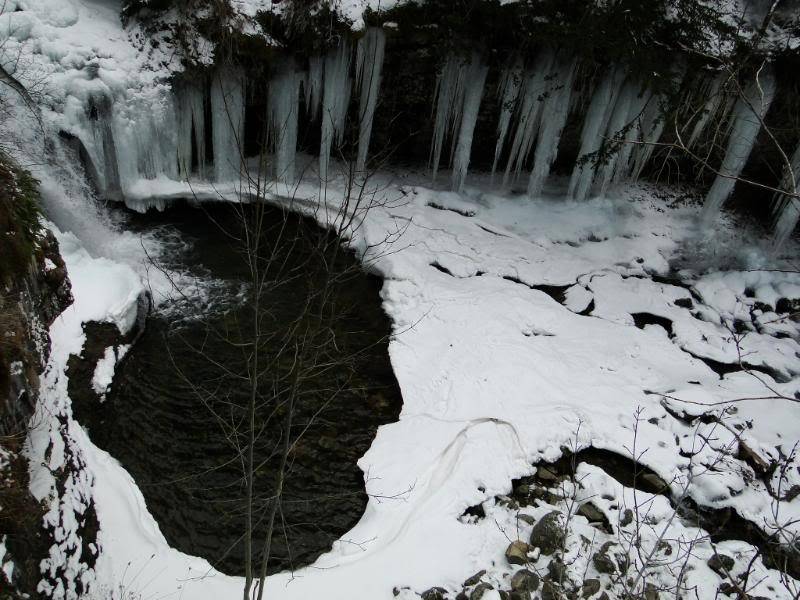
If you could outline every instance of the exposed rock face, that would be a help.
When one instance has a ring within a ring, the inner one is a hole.
[[[1,564],[13,564],[13,569],[0,570],[0,589],[13,592],[10,597],[38,597],[37,587],[41,578],[40,561],[47,556],[52,540],[43,523],[46,508],[29,493],[28,460],[21,452],[38,398],[40,380],[50,352],[49,326],[72,301],[69,281],[56,239],[51,232],[40,228],[36,203],[38,195],[35,184],[29,176],[2,158],[0,164],[0,260],[0,346],[0,507],[0,529],[6,552],[0,559]]]

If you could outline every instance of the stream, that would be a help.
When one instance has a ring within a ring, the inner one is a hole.
[[[165,266],[210,282],[205,293],[163,306],[148,316],[146,329],[118,367],[113,387],[105,403],[92,402],[90,410],[75,410],[94,442],[121,462],[136,481],[151,512],[172,548],[204,558],[227,575],[244,574],[245,484],[242,477],[246,456],[250,391],[247,366],[253,364],[254,301],[247,258],[240,243],[245,222],[251,225],[257,215],[250,209],[240,216],[232,206],[209,204],[200,209],[184,205],[142,215],[125,214],[126,228],[163,237],[175,250],[167,253]],[[285,483],[276,517],[269,572],[308,566],[359,521],[366,507],[365,475],[356,464],[372,444],[378,426],[397,420],[403,400],[386,351],[392,326],[381,306],[381,279],[363,272],[353,254],[344,250],[338,239],[309,219],[268,206],[263,215],[261,264],[267,275],[259,298],[261,334],[255,424],[254,547],[260,556],[287,428],[291,433]],[[293,405],[291,428],[286,417]]]

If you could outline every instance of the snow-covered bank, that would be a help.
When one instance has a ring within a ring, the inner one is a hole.
[[[269,592],[282,598],[389,598],[394,586],[407,586],[419,592],[437,584],[456,590],[467,576],[491,563],[504,564],[505,534],[490,518],[473,525],[458,519],[467,507],[485,502],[490,515],[493,496],[509,493],[512,479],[531,473],[533,462],[556,459],[579,431],[578,444],[629,454],[638,409],[637,442],[642,461],[679,491],[691,466],[683,451],[694,433],[665,412],[662,395],[670,396],[670,410],[698,412],[697,404],[682,405],[680,399],[707,405],[736,398],[767,395],[761,381],[741,371],[721,377],[697,357],[732,362],[730,333],[723,324],[750,302],[795,296],[799,275],[766,271],[697,277],[692,291],[651,278],[653,273],[667,274],[670,262],[691,238],[699,209],[692,204],[666,208],[645,189],[620,189],[614,201],[598,199],[580,205],[553,198],[534,201],[493,195],[472,187],[463,196],[412,185],[382,185],[376,206],[368,211],[352,245],[368,250],[364,264],[385,276],[384,304],[395,325],[390,355],[405,401],[399,422],[381,428],[371,449],[360,461],[371,497],[362,521],[311,567],[269,577]],[[88,257],[62,236],[66,262],[74,283],[75,305],[53,327],[54,349],[46,399],[68,416],[66,429],[87,466],[78,489],[93,499],[100,526],[96,589],[199,598],[227,598],[240,592],[241,580],[212,573],[206,561],[182,555],[167,546],[133,482],[114,459],[96,449],[70,416],[62,368],[69,352],[80,351],[80,321],[85,318],[124,320],[124,310],[140,285],[128,270]],[[758,525],[772,518],[773,501],[745,463],[727,455],[724,469],[692,479],[690,494],[700,504],[735,507],[740,514]],[[748,446],[769,462],[787,440],[799,439],[797,404],[771,400],[741,403],[729,422],[729,437],[706,452],[726,447],[743,425]],[[745,335],[760,364],[769,365],[788,379],[781,384],[759,371],[759,379],[791,398],[798,390],[797,323],[783,320],[789,337],[773,338],[768,328]],[[637,326],[632,314],[659,315],[673,322],[673,337],[661,326]],[[782,518],[796,517],[800,502],[782,502]],[[327,191],[328,202],[335,207],[344,189],[333,184]],[[45,493],[52,481],[42,472],[37,489]],[[41,452],[47,446],[43,432],[32,443]],[[567,286],[560,302],[553,286]],[[95,289],[97,280],[115,283]],[[317,204],[311,195],[300,206]]]

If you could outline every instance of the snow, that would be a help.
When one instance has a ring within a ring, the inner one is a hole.
[[[122,345],[118,347],[111,346],[106,348],[104,355],[98,362],[92,380],[92,386],[94,391],[100,396],[101,400],[105,400],[106,394],[110,388],[113,380],[115,369],[119,361],[123,358],[130,348],[130,345]]]
[[[390,598],[394,585],[421,591],[437,584],[455,589],[465,578],[499,557],[507,542],[490,518],[469,526],[457,518],[465,508],[508,492],[511,479],[531,472],[532,461],[555,458],[580,428],[579,443],[626,453],[640,406],[639,442],[647,451],[643,461],[668,481],[684,481],[690,465],[678,453],[691,438],[691,428],[667,416],[659,394],[668,394],[681,411],[698,407],[677,399],[708,405],[750,395],[764,396],[763,384],[743,372],[720,377],[682,348],[691,341],[693,351],[713,355],[727,331],[719,322],[699,321],[675,301],[693,297],[687,289],[651,281],[650,272],[667,272],[667,260],[689,234],[700,210],[694,205],[664,211],[645,189],[621,191],[617,197],[575,203],[551,198],[524,202],[470,187],[462,195],[423,188],[410,175],[405,182],[375,182],[391,201],[371,209],[352,242],[368,268],[384,275],[383,303],[395,326],[389,352],[405,400],[399,421],[380,428],[372,447],[358,463],[366,475],[370,500],[362,520],[311,567],[270,577],[267,592],[289,599],[324,595],[329,598]],[[133,481],[114,459],[95,448],[78,426],[69,429],[83,454],[101,527],[97,585],[112,587],[129,573],[141,571],[148,593],[169,594],[180,590],[190,598],[226,598],[238,592],[242,581],[215,573],[205,561],[169,549]],[[61,234],[68,270],[75,281],[76,303],[53,327],[54,364],[80,348],[79,320],[92,317],[127,323],[127,311],[139,290],[133,273],[109,261],[87,257],[68,235]],[[693,286],[707,310],[719,316],[736,314],[735,295],[754,285],[760,299],[797,291],[798,275],[759,271],[699,276]],[[757,523],[770,515],[772,506],[762,488],[745,484],[747,473],[738,466],[715,477],[692,477],[691,497],[716,506],[732,506]],[[753,420],[747,443],[770,457],[782,440],[800,438],[800,409],[783,401],[739,404],[730,428]],[[797,372],[797,360],[781,362],[780,343],[797,345],[796,340],[751,333],[766,362]],[[671,340],[660,327],[635,328],[630,313],[647,312],[672,318],[678,335]],[[566,306],[530,285],[571,285]],[[314,183],[297,188],[310,211],[317,205]],[[598,471],[586,495],[617,484]],[[344,182],[330,181],[325,197],[334,209]],[[788,383],[766,382],[789,395],[799,389],[796,373]],[[402,232],[392,248],[381,245],[388,232]],[[785,507],[787,518],[799,513],[796,500]],[[590,316],[577,315],[591,300],[596,307]],[[691,334],[690,324],[701,327],[707,338]],[[434,262],[449,270],[452,276],[430,266]],[[682,525],[674,532],[689,535]]]

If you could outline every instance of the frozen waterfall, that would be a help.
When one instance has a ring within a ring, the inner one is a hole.
[[[577,67],[576,59],[560,59],[554,69],[554,88],[551,89],[542,109],[543,116],[527,191],[530,197],[536,197],[540,196],[546,179],[549,175],[551,166],[557,155],[560,140],[569,112],[574,75]]]
[[[532,69],[525,74],[522,90],[518,100],[518,113],[516,127],[509,152],[503,182],[503,188],[510,186],[512,171],[515,177],[519,175],[528,156],[537,135],[541,117],[542,105],[550,86],[548,79],[555,59],[555,54],[550,48],[541,52],[535,60]]]
[[[223,71],[219,71],[213,76],[211,87],[212,135],[214,154],[214,170],[216,183],[238,182],[241,176],[241,164],[242,158],[241,141],[244,123],[244,78],[242,73],[235,69],[227,69]]]
[[[504,70],[502,74],[498,92],[498,96],[501,102],[501,112],[498,124],[497,133],[498,138],[496,145],[492,169],[492,179],[494,177],[506,140],[514,110],[519,94],[522,81],[523,72],[521,60],[517,59],[513,66]]]
[[[361,173],[365,171],[372,131],[374,117],[379,95],[382,68],[384,59],[386,39],[385,32],[380,28],[374,27],[368,29],[365,34],[359,41],[357,52],[356,71],[356,81],[360,94],[359,117],[359,135],[356,168],[357,172]]]
[[[327,182],[330,156],[331,151],[335,144],[340,144],[343,137],[351,90],[351,82],[349,76],[351,57],[350,46],[343,40],[337,49],[333,50],[325,57],[323,83],[321,137],[319,163],[319,173],[321,182]],[[312,95],[314,87],[317,83],[310,75]]]
[[[454,149],[453,155],[452,189],[459,192],[463,189],[469,165],[474,132],[484,91],[485,82],[488,71],[488,67],[483,62],[479,54],[474,53],[465,71],[464,94],[457,140]]]
[[[703,212],[703,219],[707,222],[715,218],[735,187],[735,183],[747,161],[761,129],[761,121],[767,112],[775,94],[775,80],[771,69],[765,69],[757,80],[752,82],[737,101],[732,116],[733,122],[725,156],[716,178],[706,197]]]
[[[626,76],[624,69],[616,68],[604,77],[594,93],[585,118],[581,136],[581,142],[578,161],[573,171],[569,185],[568,192],[569,197],[576,200],[583,200],[587,198],[590,192],[595,175],[595,167],[591,159],[593,154],[599,151],[603,143],[603,136],[605,132],[618,95]]]
[[[800,199],[784,194],[776,194],[773,203],[773,212],[775,219],[774,246],[779,249],[794,231],[800,219]],[[781,188],[796,195],[800,190],[800,147],[800,143],[791,158],[791,166],[786,166]]]
[[[174,92],[177,127],[177,155],[179,175],[181,179],[188,179],[192,173],[193,157],[196,158],[199,176],[205,178],[206,163],[205,152],[205,131],[206,87],[201,83],[187,82],[181,84],[177,84]]]
[[[275,166],[274,176],[277,181],[289,184],[295,181],[295,165],[298,131],[298,122],[300,78],[295,68],[294,59],[286,58],[279,62],[269,84],[267,97],[268,113],[268,134],[269,142],[273,150]]]

